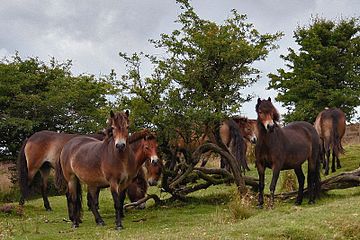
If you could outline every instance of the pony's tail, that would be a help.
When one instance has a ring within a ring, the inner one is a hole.
[[[338,127],[339,123],[338,118],[339,117],[335,116],[331,119],[333,120],[332,135],[332,141],[331,143],[333,147],[334,154],[338,157],[339,155],[339,153],[344,153],[344,149],[342,146],[340,137],[338,131]]]
[[[28,139],[25,139],[20,150],[20,152],[17,161],[17,166],[18,180],[21,194],[21,198],[19,204],[22,205],[23,205],[25,200],[28,196],[30,192],[30,190],[28,180],[28,173],[27,162],[25,152],[25,147],[28,141]]]
[[[246,159],[245,148],[245,143],[243,138],[241,135],[237,125],[235,121],[233,120],[229,120],[228,122],[230,134],[231,134],[232,148],[233,153],[232,153],[238,161],[240,161],[241,166],[245,173],[245,170],[250,170],[247,163]]]
[[[67,183],[64,177],[64,176],[61,165],[60,159],[59,158],[56,162],[55,167],[55,185],[59,192],[65,192],[67,185]]]

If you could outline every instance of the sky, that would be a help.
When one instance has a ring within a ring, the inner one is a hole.
[[[0,0],[0,58],[12,56],[17,50],[22,58],[37,57],[41,60],[47,62],[53,57],[59,61],[72,60],[73,64],[72,70],[74,74],[88,73],[97,76],[110,73],[113,68],[119,76],[125,72],[125,65],[117,53],[124,52],[129,54],[142,51],[146,53],[159,54],[148,39],[160,39],[160,33],[170,33],[179,27],[175,22],[180,12],[179,5],[173,0],[105,0],[101,1],[89,0],[58,0],[54,1],[36,0]],[[253,23],[255,28],[261,33],[274,33],[280,31],[284,33],[284,37],[278,43],[279,49],[271,52],[265,61],[258,62],[253,65],[261,71],[261,79],[251,87],[246,89],[246,93],[252,93],[256,96],[252,101],[244,104],[239,113],[250,118],[256,118],[255,107],[257,97],[275,99],[276,92],[266,89],[269,81],[267,74],[276,73],[276,69],[285,67],[285,62],[280,58],[280,54],[286,54],[289,47],[296,49],[299,48],[294,41],[293,32],[299,26],[306,26],[310,24],[312,16],[318,16],[333,20],[344,18],[360,16],[360,0],[195,0],[190,1],[196,12],[201,18],[214,21],[220,24],[231,15],[231,9],[236,9],[239,13],[248,15],[247,22]],[[275,106],[281,114],[285,113],[285,108],[275,101]],[[152,71],[145,68],[144,73]]]

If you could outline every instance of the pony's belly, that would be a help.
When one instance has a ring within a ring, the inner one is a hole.
[[[94,169],[90,170],[92,171],[88,171],[85,169],[80,170],[82,171],[75,171],[75,175],[79,178],[80,181],[87,184],[88,186],[105,187],[109,185],[108,181],[106,180],[101,172],[102,171],[94,171]]]
[[[106,179],[102,177],[97,177],[81,176],[83,177],[78,176],[80,181],[87,184],[89,186],[104,188],[109,186],[108,180],[107,182]]]

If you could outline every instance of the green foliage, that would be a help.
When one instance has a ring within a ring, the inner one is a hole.
[[[326,107],[337,107],[342,109],[346,113],[348,120],[354,116],[355,112],[354,108],[360,105],[360,37],[359,33],[360,27],[358,19],[354,18],[342,20],[338,22],[319,18],[314,18],[310,26],[298,27],[294,34],[295,41],[299,44],[300,48],[298,52],[291,48],[287,56],[280,56],[287,62],[288,71],[284,69],[278,69],[276,74],[270,74],[271,81],[268,87],[279,91],[276,100],[281,101],[288,110],[284,120],[288,122],[296,120],[305,120],[310,122],[314,122],[317,114]]]
[[[202,126],[211,126],[230,115],[238,111],[243,102],[250,100],[251,95],[240,91],[245,87],[257,82],[259,70],[251,66],[253,62],[265,59],[270,50],[277,47],[272,43],[279,39],[282,34],[260,34],[250,23],[246,23],[246,16],[238,14],[234,9],[232,15],[223,24],[219,25],[211,21],[200,19],[187,1],[178,1],[182,10],[177,21],[181,25],[180,29],[175,30],[170,34],[162,34],[160,40],[150,40],[156,48],[163,50],[166,54],[163,58],[159,58],[141,53],[129,56],[123,53],[119,54],[127,63],[128,70],[127,74],[123,76],[120,84],[124,92],[128,93],[130,97],[121,99],[127,103],[133,111],[133,115],[144,126],[151,124],[160,130],[162,135],[170,138],[174,137],[175,130],[182,132],[185,142],[193,137],[194,130],[201,134],[204,130]],[[155,67],[150,77],[141,77],[140,68],[143,58],[148,61]]]
[[[36,58],[29,58],[24,60],[17,54],[10,60],[5,59],[0,62],[0,133],[1,137],[0,146],[1,155],[7,155],[14,157],[19,148],[22,141],[33,133],[44,129],[57,131],[75,132],[79,132],[83,133],[97,131],[103,125],[107,110],[108,103],[106,99],[106,94],[112,93],[112,88],[106,78],[97,79],[93,76],[81,75],[76,77],[71,74],[71,60],[63,63],[58,63],[55,59],[51,59],[50,66]]]

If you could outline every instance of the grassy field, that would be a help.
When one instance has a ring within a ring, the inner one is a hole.
[[[294,206],[294,200],[284,201],[276,201],[274,210],[267,208],[260,210],[256,208],[256,196],[249,195],[245,202],[237,198],[234,186],[219,185],[191,194],[187,202],[167,201],[161,206],[154,206],[153,202],[149,201],[145,210],[130,210],[125,213],[125,218],[123,222],[125,228],[121,231],[114,230],[114,215],[113,204],[108,190],[102,190],[100,198],[100,211],[107,225],[103,227],[96,226],[94,219],[90,211],[84,210],[83,222],[78,229],[71,229],[71,223],[63,221],[67,216],[66,201],[64,196],[51,197],[50,200],[54,211],[46,212],[43,207],[42,199],[28,201],[23,209],[16,208],[10,213],[0,213],[0,239],[142,239],[360,239],[360,187],[343,190],[334,190],[327,193],[314,205],[308,205],[306,200],[302,206]],[[330,176],[358,168],[360,161],[360,145],[346,146],[346,155],[341,157],[343,168]],[[163,199],[167,199],[170,195],[159,192],[158,188],[151,188],[151,193],[156,193]],[[257,176],[254,165],[249,175]],[[266,181],[270,180],[270,170],[267,170]],[[278,184],[277,192],[281,191],[281,178]],[[267,182],[266,189],[270,186]]]

